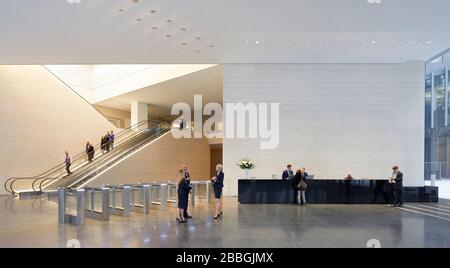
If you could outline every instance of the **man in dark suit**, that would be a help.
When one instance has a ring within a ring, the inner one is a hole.
[[[287,169],[283,171],[282,176],[282,180],[286,180],[290,178],[292,178],[292,177],[294,174],[292,170],[292,167],[289,163],[287,166]]]
[[[391,185],[392,183],[393,193],[393,205],[394,207],[398,206],[398,207],[402,206],[403,202],[402,200],[403,180],[403,175],[401,171],[400,172],[398,166],[392,166],[393,174],[390,180]]]
[[[191,178],[186,165],[183,165],[182,167],[184,174],[185,180],[186,178],[186,183],[190,190],[191,189],[192,189],[190,185],[190,180]],[[193,217],[189,215],[187,211],[188,207],[188,198],[185,204],[184,213],[184,218],[188,218],[189,219]]]

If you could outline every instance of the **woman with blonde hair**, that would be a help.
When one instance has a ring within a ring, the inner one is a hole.
[[[223,167],[221,164],[217,164],[216,167],[216,175],[212,179],[215,197],[216,206],[215,207],[215,214],[214,219],[217,219],[223,215],[222,211],[221,198],[222,190],[224,185],[223,184],[224,178]]]
[[[191,188],[186,179],[184,174],[184,170],[180,169],[177,174],[178,186],[177,195],[178,193],[178,215],[176,219],[178,223],[185,223],[186,221],[184,217],[184,211],[185,207],[187,207],[188,200],[188,196],[191,189]]]

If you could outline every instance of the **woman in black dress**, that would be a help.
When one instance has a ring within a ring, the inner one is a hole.
[[[223,171],[223,167],[221,164],[217,164],[219,165],[216,165],[216,175],[212,179],[215,197],[216,203],[215,214],[214,219],[217,219],[222,216],[221,196],[223,187],[224,175]]]
[[[186,221],[184,217],[184,208],[186,208],[188,204],[188,196],[191,189],[191,187],[186,179],[184,175],[184,171],[183,170],[179,170],[178,174],[178,178],[179,180],[177,194],[178,192],[178,216],[176,219],[178,223],[185,223]]]

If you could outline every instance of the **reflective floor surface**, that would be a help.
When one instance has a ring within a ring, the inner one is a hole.
[[[165,210],[152,209],[149,215],[133,213],[130,218],[111,216],[111,220],[107,222],[86,218],[86,225],[81,228],[71,225],[57,225],[57,204],[44,198],[39,199],[18,200],[10,197],[1,196],[0,205],[0,247],[65,247],[69,239],[78,239],[83,247],[184,247],[217,248],[226,247],[249,248],[298,247],[346,247],[359,248],[366,247],[369,240],[377,239],[382,247],[450,247],[450,202],[443,200],[438,204],[407,204],[402,208],[392,208],[385,205],[309,205],[302,207],[294,205],[239,205],[236,198],[224,198],[223,219],[213,220],[213,205],[199,202],[188,210],[195,217],[186,224],[177,224],[175,220],[176,209],[171,207]]]

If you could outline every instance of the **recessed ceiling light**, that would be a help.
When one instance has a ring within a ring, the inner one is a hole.
[[[123,13],[124,11],[124,9],[119,9],[117,10],[119,13]]]
[[[305,44],[309,45],[310,43],[311,45],[311,41],[307,40],[306,42],[305,40]]]
[[[174,21],[171,19],[167,19],[166,22],[168,23],[172,23]]]
[[[380,41],[381,44],[385,44],[385,41],[383,40]]]
[[[260,42],[259,41],[255,41],[255,44],[260,44]]]
[[[367,41],[362,41],[363,46],[364,45],[367,44]]]
[[[180,31],[186,31],[188,30],[184,27],[180,28]]]
[[[182,42],[181,45],[186,46],[187,46],[187,42]]]
[[[247,40],[246,42],[245,40],[246,44],[247,44],[251,43]]]
[[[154,26],[153,25],[152,30],[157,30],[157,28],[158,27]]]
[[[157,12],[156,10],[150,10],[149,13],[154,14],[158,13]]]
[[[344,45],[348,45],[349,43],[349,41],[348,40],[344,40],[343,44],[344,42]]]
[[[171,34],[167,34],[166,37],[169,38],[173,36]]]
[[[138,3],[139,3],[139,0],[131,0],[131,1],[133,4]]]
[[[210,48],[214,48],[214,44],[210,44],[209,47]]]
[[[201,37],[197,37],[194,39],[198,40],[201,40]]]
[[[433,41],[429,40],[430,41],[426,41],[426,44],[432,44]]]
[[[378,42],[374,40],[373,41],[372,39],[371,44],[376,44]]]
[[[137,22],[141,22],[143,20],[141,18],[137,18],[136,20]]]

